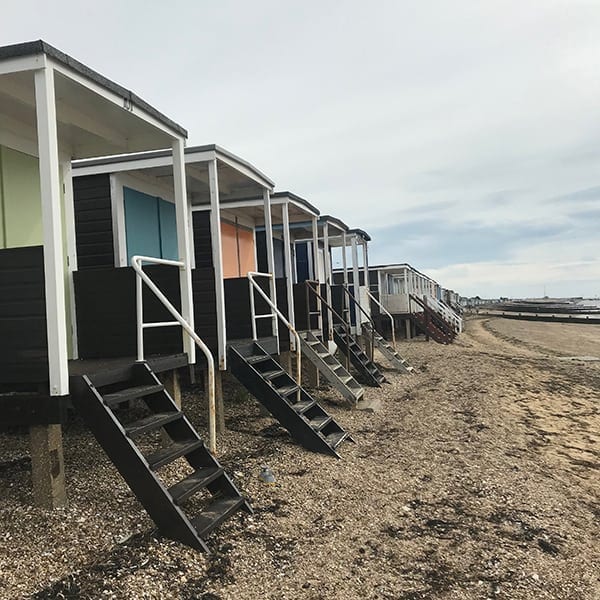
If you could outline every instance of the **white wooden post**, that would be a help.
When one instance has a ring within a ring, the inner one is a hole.
[[[365,240],[362,245],[363,251],[363,265],[364,275],[365,287],[370,291],[369,273],[368,268],[368,252],[367,243]]]
[[[78,267],[76,245],[76,239],[72,174],[71,160],[64,160],[61,165],[62,177],[64,192],[64,207],[67,247],[67,269],[66,292],[67,301],[69,305],[70,321],[67,325],[70,329],[71,342],[72,350],[70,358],[74,359],[78,359],[78,343],[76,313],[76,306],[73,276]]]
[[[63,244],[58,150],[54,78],[54,71],[50,66],[35,72],[35,91],[42,215],[44,248],[44,263],[49,372],[50,396],[62,396],[69,394],[68,354],[67,339],[65,295],[65,276],[63,258]]]
[[[358,303],[359,295],[359,275],[358,252],[356,236],[354,234],[351,239],[352,257],[353,283],[353,295]],[[360,314],[358,306],[354,304],[355,325],[354,332],[356,333],[360,331]]]
[[[185,264],[180,270],[181,314],[193,330],[194,328],[194,314],[189,235],[189,215],[186,182],[184,145],[183,138],[175,138],[172,143],[173,155],[173,174],[178,246],[179,260]],[[196,348],[194,342],[189,335],[184,335],[184,350],[188,356],[189,364],[196,363]]]
[[[227,341],[224,284],[220,213],[220,205],[217,163],[216,159],[208,163],[210,198],[211,209],[210,212],[210,219],[211,239],[214,271],[215,277],[215,294],[216,298],[219,370],[226,370],[227,366],[226,361],[226,345]]]
[[[265,229],[265,233],[267,256],[267,261],[268,271],[272,276],[269,281],[270,289],[270,297],[273,303],[277,306],[276,291],[276,279],[274,255],[272,220],[270,196],[269,190],[265,188],[263,192]],[[277,316],[273,317],[273,334],[278,337],[278,331]],[[279,340],[277,342],[279,346]]]
[[[288,320],[295,329],[294,301],[293,296],[293,279],[292,266],[291,245],[289,221],[289,207],[287,201],[281,204],[283,231],[284,255],[286,285],[287,291]],[[292,351],[296,351],[296,342],[295,337],[290,331],[290,347]]]
[[[318,258],[319,254],[319,246],[318,239],[319,241],[318,228],[318,220],[316,216],[313,216],[312,221],[312,234],[313,238],[312,247],[313,271],[313,275],[312,279],[320,283],[319,272],[319,262]]]
[[[326,300],[329,306],[327,307],[328,321],[328,339],[333,340],[333,314],[330,308],[332,304],[331,277],[331,258],[329,244],[329,223],[326,221],[323,228],[324,258],[324,272],[326,287]]]

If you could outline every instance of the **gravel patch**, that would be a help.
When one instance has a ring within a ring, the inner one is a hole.
[[[366,398],[382,403],[378,412],[350,410],[331,388],[317,392],[326,407],[356,441],[340,446],[341,460],[308,452],[295,444],[247,394],[230,381],[225,382],[228,432],[219,439],[220,459],[253,505],[255,515],[237,514],[208,539],[213,553],[207,556],[157,536],[147,515],[81,422],[75,419],[64,430],[69,508],[48,512],[32,507],[28,435],[17,430],[0,433],[0,598],[158,598],[218,600],[299,599],[536,599],[551,598],[589,600],[600,598],[599,498],[600,436],[599,396],[600,363],[559,360],[554,349],[585,326],[548,324],[533,339],[517,320],[468,319],[466,331],[451,347],[416,340],[399,344],[400,350],[416,368],[412,376],[385,371],[390,382],[380,389],[366,388]],[[184,410],[201,432],[206,432],[205,409],[201,392],[189,389],[184,396]],[[276,484],[267,485],[257,477],[265,464],[275,473]],[[174,478],[186,467],[179,464],[172,467]]]

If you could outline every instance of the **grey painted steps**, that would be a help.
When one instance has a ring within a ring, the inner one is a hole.
[[[303,332],[300,336],[303,355],[310,360],[313,364],[331,385],[340,392],[341,395],[352,404],[358,403],[364,394],[363,388],[335,357],[328,352],[326,346],[311,332]]]
[[[387,340],[376,331],[374,331],[374,336],[373,336],[375,344],[381,353],[392,366],[393,368],[406,373],[412,373],[415,369],[407,363],[409,362],[401,356]],[[371,323],[363,323],[366,337],[370,337],[373,333],[373,329]]]

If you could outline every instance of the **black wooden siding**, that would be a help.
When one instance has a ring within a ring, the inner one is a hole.
[[[110,178],[108,174],[74,177],[73,182],[76,242],[79,270],[114,267],[114,258],[112,209],[110,191]]]
[[[227,279],[224,281],[225,293],[227,337],[229,341],[244,339],[251,339],[252,335],[249,283],[247,277]],[[277,307],[287,318],[287,297],[286,280],[282,278],[276,280]],[[257,326],[258,338],[272,335],[270,319],[259,319]],[[286,327],[279,320],[280,342],[280,348],[286,351],[289,347],[289,338]],[[255,292],[255,308],[257,314],[265,314],[270,312],[269,305]],[[268,280],[260,277],[257,281],[263,290],[268,293]]]
[[[213,260],[210,221],[210,213],[206,211],[193,211],[192,221],[194,236],[195,268],[192,272],[192,277],[195,317],[195,330],[216,356],[218,347],[217,332],[217,316],[214,267]]]
[[[33,384],[48,382],[48,361],[45,298],[45,284],[42,246],[0,249],[0,384]]]
[[[80,358],[103,358],[125,356],[135,356],[137,352],[136,319],[135,271],[130,266],[121,268],[84,270],[74,273],[79,349]],[[156,329],[147,329],[144,334],[146,355],[178,353],[182,351],[182,335],[180,326]],[[144,268],[147,273],[178,310],[180,309],[179,269],[162,265],[152,265]],[[144,284],[144,322],[171,321],[174,319]]]

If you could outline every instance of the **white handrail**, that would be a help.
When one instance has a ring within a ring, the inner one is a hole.
[[[136,255],[132,257],[131,264],[136,274],[136,294],[138,361],[144,361],[144,347],[143,330],[147,327],[173,326],[174,322],[165,322],[143,323],[143,287],[141,283],[145,283],[183,329],[202,351],[207,361],[208,377],[209,435],[209,448],[212,454],[216,455],[216,416],[215,393],[215,369],[213,356],[210,350],[189,324],[143,270],[143,263],[149,263],[175,266],[181,269],[185,267],[185,262]]]
[[[376,304],[389,318],[391,323],[392,340],[392,344],[395,350],[396,348],[396,342],[395,329],[394,318],[378,299],[370,291],[367,286],[366,289],[367,294]]]
[[[459,316],[443,302],[431,296],[425,296],[426,303],[432,308],[442,315],[442,316],[452,324],[457,333],[461,333],[463,326],[463,319]]]
[[[273,273],[248,272],[247,277],[249,281],[251,310],[252,324],[253,340],[257,341],[256,319],[267,315],[255,315],[254,290],[258,292],[271,308],[276,316],[281,320],[294,337],[296,343],[297,369],[297,373],[296,380],[299,387],[301,387],[301,353],[300,336],[292,325],[279,310],[276,305],[266,294],[254,279],[256,277],[273,278]]]

